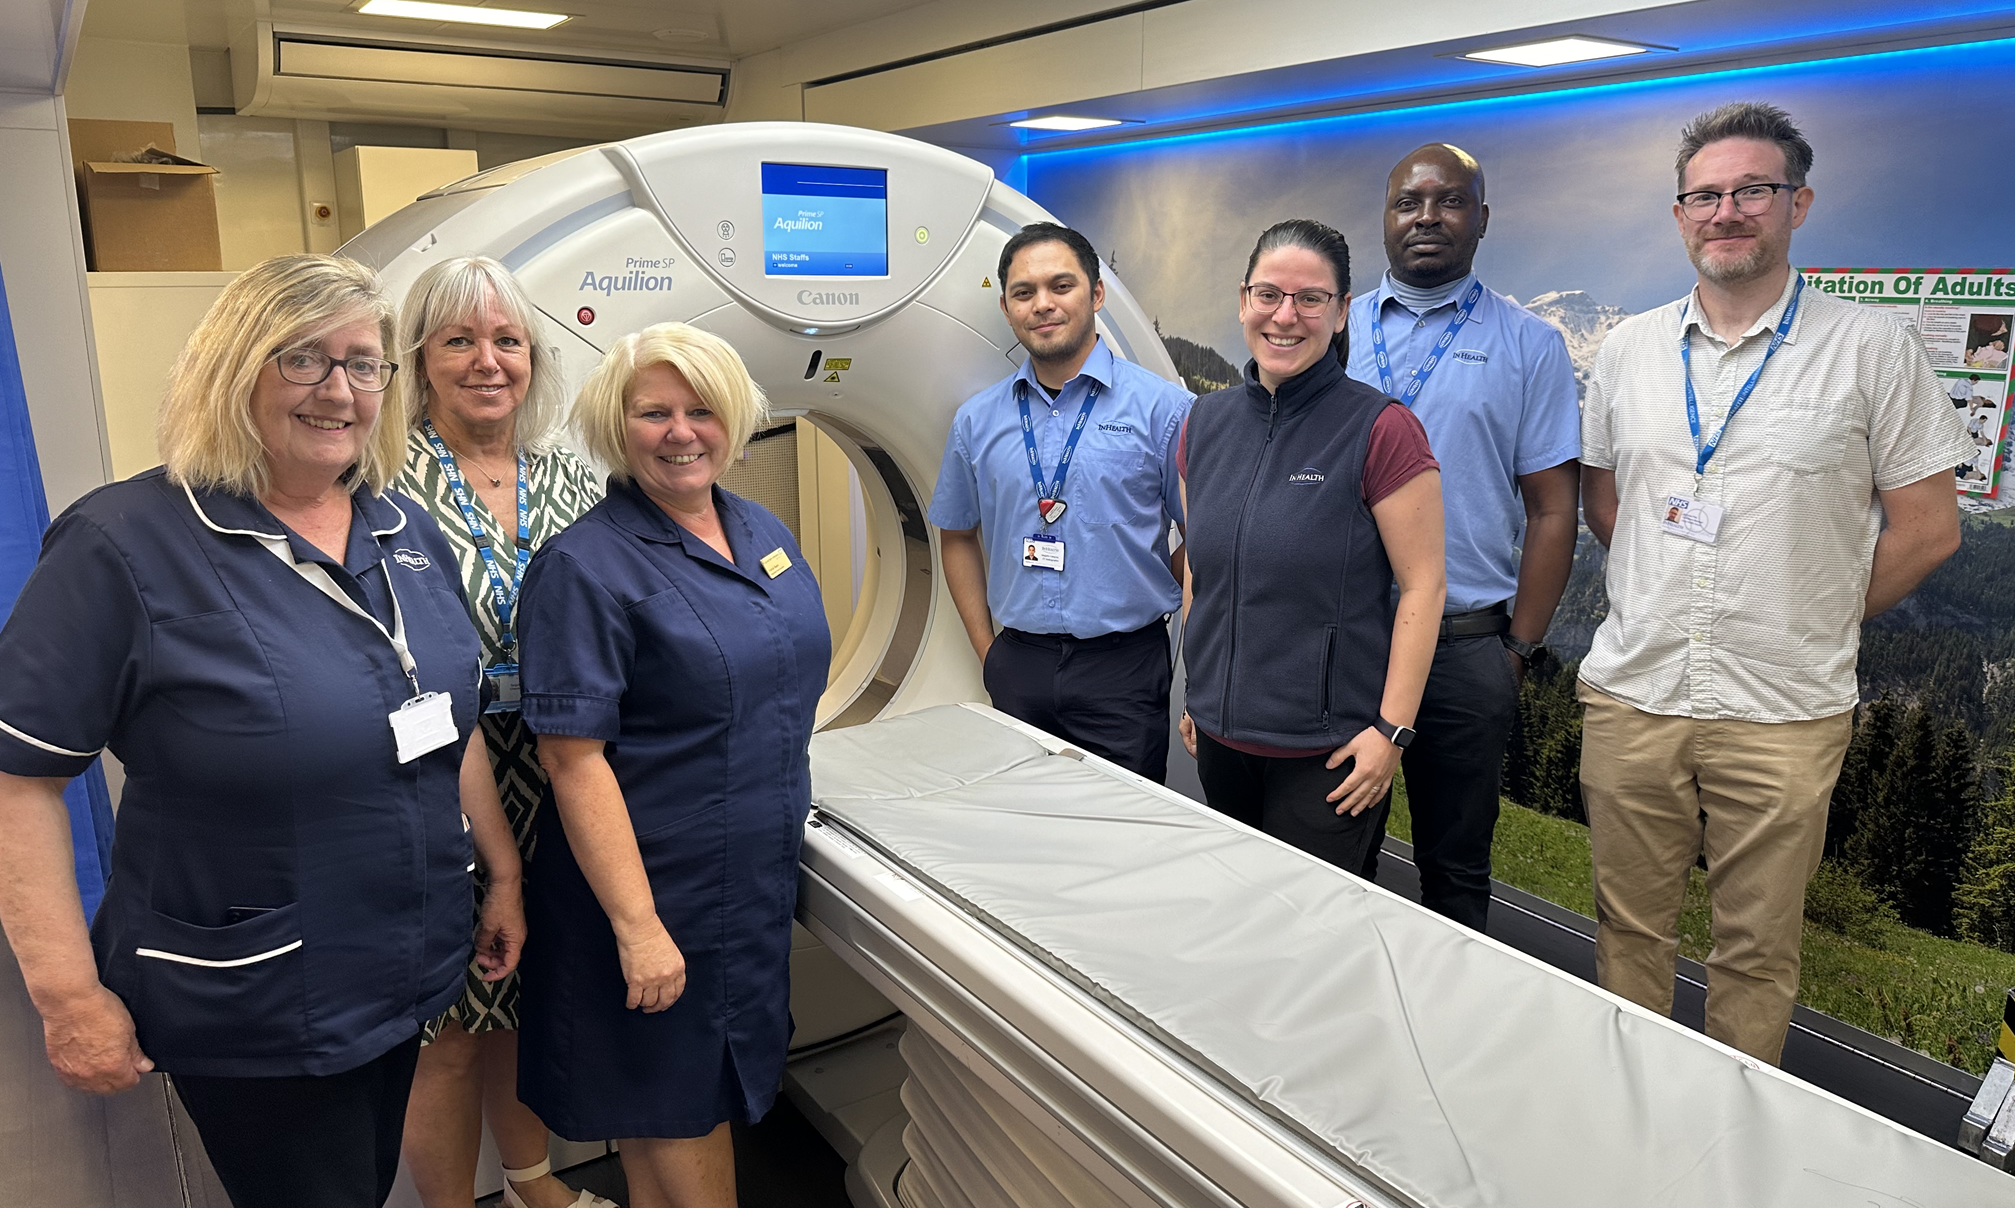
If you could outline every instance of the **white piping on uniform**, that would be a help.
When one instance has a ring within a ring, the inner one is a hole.
[[[399,524],[393,528],[381,530],[373,529],[372,532],[374,536],[382,537],[400,532],[405,528],[408,520],[407,514],[395,503],[379,495],[379,498],[391,506],[399,516]]]
[[[191,488],[184,482],[183,488],[194,512],[205,526],[220,534],[250,536],[267,541],[287,541],[285,533],[270,533],[246,529],[233,529],[222,527],[210,519],[197,502]],[[398,525],[388,529],[372,529],[372,535],[380,537],[395,534],[404,530],[408,522],[408,516],[403,510],[389,500],[384,500],[399,516]]]
[[[229,968],[245,966],[267,960],[301,948],[304,942],[298,939],[288,944],[256,955],[228,960],[208,960],[144,947],[135,949],[137,956],[146,957],[208,968]]]
[[[96,751],[88,752],[72,751],[40,740],[0,720],[0,731],[39,749],[53,754],[81,758],[91,758],[100,753]]]
[[[203,524],[214,531],[223,534],[252,536],[260,539],[286,541],[285,533],[269,533],[244,529],[227,529],[212,521],[197,502],[191,488],[184,482],[183,488],[192,508]]]

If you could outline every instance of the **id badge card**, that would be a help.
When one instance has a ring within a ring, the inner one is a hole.
[[[500,663],[484,668],[484,675],[491,688],[491,700],[484,710],[486,714],[510,713],[521,711],[521,679],[518,665],[514,663]]]
[[[1022,564],[1025,568],[1045,569],[1060,572],[1064,569],[1065,555],[1065,542],[1061,539],[1051,535],[1038,534],[1025,537]]]
[[[1668,495],[1659,526],[1664,532],[1708,545],[1716,544],[1724,513],[1723,506],[1695,497]]]
[[[388,715],[397,745],[397,762],[403,764],[455,742],[460,737],[452,713],[452,698],[445,693],[427,692],[408,700],[396,711]]]

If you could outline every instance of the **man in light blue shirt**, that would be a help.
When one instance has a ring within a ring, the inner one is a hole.
[[[1181,591],[1169,549],[1168,526],[1183,519],[1175,447],[1193,396],[1184,388],[1113,355],[1096,334],[1094,317],[1104,301],[1096,254],[1082,235],[1054,223],[1028,225],[1008,241],[1001,258],[1002,308],[1029,358],[1015,374],[964,402],[953,422],[928,516],[939,529],[947,585],[984,670],[985,684],[995,707],[1160,783],[1166,776],[1171,676],[1166,617],[1180,607]]]
[[[1448,589],[1440,640],[1404,766],[1424,905],[1483,931],[1490,897],[1490,849],[1498,808],[1502,764],[1525,668],[1537,656],[1571,569],[1577,533],[1580,437],[1576,382],[1563,337],[1554,327],[1478,281],[1471,266],[1489,220],[1482,169],[1469,154],[1446,144],[1429,144],[1402,159],[1389,176],[1384,231],[1389,270],[1377,289],[1350,306],[1348,373],[1413,408],[1442,467]],[[1374,844],[1364,873],[1375,876],[1378,849]]]

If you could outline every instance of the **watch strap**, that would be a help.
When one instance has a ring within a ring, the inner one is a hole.
[[[1395,725],[1386,721],[1381,715],[1374,718],[1373,727],[1390,742],[1403,750],[1410,745],[1416,733],[1411,727]]]

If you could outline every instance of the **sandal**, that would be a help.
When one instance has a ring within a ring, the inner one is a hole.
[[[530,1208],[516,1192],[512,1183],[533,1181],[551,1174],[551,1163],[549,1157],[530,1167],[518,1169],[504,1168],[503,1172],[506,1182],[503,1191],[504,1204],[509,1208]],[[620,1208],[615,1202],[582,1189],[569,1208]]]

